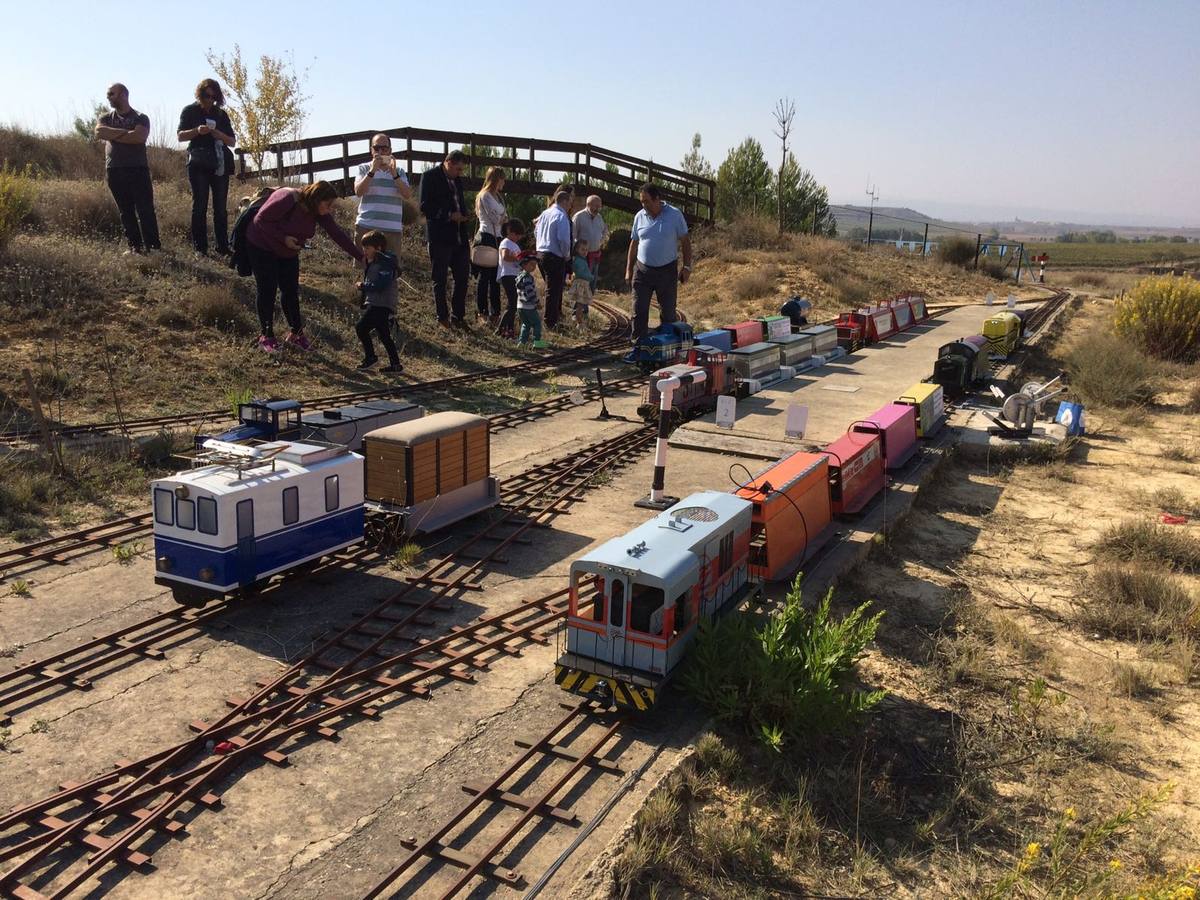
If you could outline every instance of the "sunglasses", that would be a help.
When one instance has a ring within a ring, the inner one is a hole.
[[[389,152],[391,148],[387,145],[373,145],[372,150],[376,151],[385,152]]]

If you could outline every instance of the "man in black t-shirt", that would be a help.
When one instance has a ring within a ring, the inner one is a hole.
[[[161,249],[153,200],[153,191],[146,149],[150,125],[148,116],[131,109],[128,100],[128,90],[123,84],[115,83],[107,90],[107,98],[114,111],[101,116],[94,132],[96,139],[106,141],[106,180],[119,210],[124,232],[130,248],[126,253],[139,253]]]

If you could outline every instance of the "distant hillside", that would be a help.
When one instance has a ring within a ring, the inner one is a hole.
[[[907,207],[891,207],[875,206],[874,211],[873,231],[877,233],[885,231],[895,231],[901,229],[914,232],[914,236],[920,237],[925,222],[935,225],[944,225],[948,223]],[[849,236],[851,231],[858,228],[867,229],[870,216],[870,208],[865,206],[847,205],[836,205],[831,208],[837,221],[838,233],[843,236]]]

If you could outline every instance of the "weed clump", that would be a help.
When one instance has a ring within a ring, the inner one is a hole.
[[[1091,631],[1108,636],[1132,640],[1164,639],[1183,634],[1200,635],[1200,607],[1187,589],[1173,576],[1137,566],[1114,564],[1101,564],[1094,569],[1087,582],[1086,599],[1077,615],[1079,623]]]
[[[246,309],[236,297],[232,296],[227,288],[215,285],[206,285],[195,288],[186,301],[187,309],[194,320],[202,324],[235,334],[251,334],[256,325]]]
[[[1164,566],[1180,572],[1191,573],[1200,573],[1200,542],[1186,532],[1171,526],[1160,526],[1144,520],[1127,520],[1109,528],[1094,546],[1100,556],[1130,562],[1135,561]]]
[[[1154,363],[1126,341],[1099,328],[1087,335],[1067,353],[1065,361],[1072,389],[1087,403],[1121,407],[1144,405],[1152,402],[1156,394],[1158,371]]]
[[[976,251],[976,244],[965,237],[956,236],[947,238],[939,242],[937,249],[937,258],[944,263],[964,267],[974,260]]]
[[[1165,276],[1143,279],[1124,297],[1117,302],[1114,324],[1118,333],[1130,338],[1149,355],[1165,360],[1187,362],[1200,359],[1200,284],[1193,279]]]
[[[732,293],[737,301],[742,302],[759,299],[773,294],[781,272],[778,266],[772,265],[766,265],[756,267],[739,279],[734,286]]]
[[[884,691],[862,691],[851,684],[855,664],[875,635],[882,613],[868,616],[869,602],[837,621],[831,613],[832,592],[828,593],[812,613],[802,606],[799,579],[792,586],[782,613],[756,621],[752,616],[732,616],[700,626],[691,662],[683,674],[684,685],[719,721],[735,724],[755,735],[764,744],[778,751],[787,741],[800,742],[840,730],[883,698]]]
[[[33,183],[28,170],[17,170],[6,164],[0,167],[0,252],[2,252],[12,237],[17,232],[32,210],[36,194]]]

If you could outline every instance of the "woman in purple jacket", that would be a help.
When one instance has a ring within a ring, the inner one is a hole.
[[[257,292],[257,308],[261,329],[258,345],[264,352],[275,353],[280,349],[273,332],[275,297],[278,292],[284,316],[290,328],[284,342],[306,351],[310,349],[299,307],[299,254],[306,241],[313,237],[318,224],[348,255],[361,262],[362,254],[349,235],[338,226],[331,214],[338,193],[328,182],[319,181],[301,189],[281,188],[274,191],[248,224],[246,241]]]

